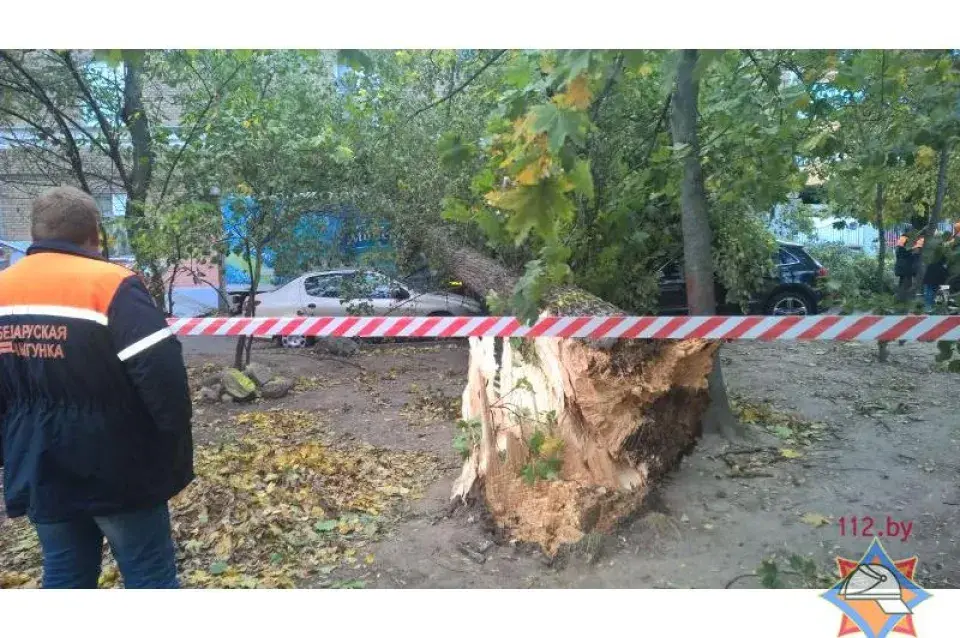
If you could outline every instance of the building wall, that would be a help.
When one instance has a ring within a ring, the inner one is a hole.
[[[30,220],[32,205],[35,198],[55,185],[47,176],[33,175],[17,175],[11,176],[0,174],[0,239],[18,241],[30,239]],[[105,185],[93,186],[94,196],[102,215],[106,218],[124,214],[121,201],[124,195],[116,189]],[[65,185],[74,185],[72,180],[65,176],[61,183]]]

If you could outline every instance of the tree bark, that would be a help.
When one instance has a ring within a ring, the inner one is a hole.
[[[707,382],[718,344],[699,340],[682,341],[590,340],[546,338],[526,339],[471,338],[468,383],[463,394],[463,419],[474,443],[451,496],[465,502],[484,500],[493,518],[509,537],[539,544],[548,555],[555,555],[563,545],[577,542],[588,532],[608,532],[625,516],[634,512],[663,475],[673,469],[699,438],[701,417],[708,404]],[[468,289],[484,297],[491,292],[508,297],[519,277],[497,262],[469,248],[455,245],[441,229],[426,232],[431,253]],[[623,310],[583,290],[569,285],[554,292],[544,302],[544,315],[623,315]]]
[[[883,218],[884,204],[884,184],[882,182],[876,184],[875,211],[875,222],[878,232],[878,248],[877,271],[876,276],[877,286],[881,285],[883,281],[886,267],[885,261],[886,257],[886,243],[885,230]],[[889,359],[889,353],[888,342],[882,341],[878,341],[878,361],[885,364]]]
[[[142,52],[132,52],[124,51],[125,67],[122,118],[130,134],[132,151],[131,167],[128,172],[130,185],[128,194],[127,213],[129,217],[142,216],[150,185],[154,166],[154,155],[150,128],[143,100],[142,74],[144,65]]]
[[[700,161],[697,123],[698,81],[693,77],[699,54],[696,50],[683,50],[680,57],[672,103],[671,126],[674,145],[685,145],[683,152],[683,176],[681,184],[681,217],[687,302],[690,313],[696,315],[713,315],[716,307],[712,255],[712,230],[709,223],[707,202]]]
[[[694,77],[699,53],[695,50],[683,50],[679,60],[671,108],[671,128],[674,145],[684,145],[683,174],[681,185],[681,223],[683,238],[684,266],[688,313],[701,316],[716,314],[716,304],[712,252],[713,237],[709,219],[707,198],[699,155],[698,122],[698,80]],[[718,360],[710,377],[710,407],[704,417],[704,431],[737,437],[743,434],[743,429],[732,413]]]
[[[878,250],[877,273],[877,280],[878,284],[882,282],[886,266],[886,245],[885,228],[883,215],[884,209],[884,184],[879,182],[876,186],[875,209],[875,222],[878,232]]]

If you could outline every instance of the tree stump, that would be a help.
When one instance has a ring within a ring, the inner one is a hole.
[[[701,419],[709,404],[708,382],[719,344],[702,340],[664,341],[559,339],[544,337],[532,339],[471,338],[467,385],[463,393],[462,424],[474,444],[453,489],[451,498],[469,502],[484,501],[497,525],[509,538],[538,544],[552,557],[563,545],[579,541],[586,533],[611,531],[622,518],[636,511],[664,474],[675,468],[701,435]],[[467,287],[484,295],[492,290],[505,296],[516,280],[501,265],[468,248],[458,247],[446,250],[446,265]],[[579,288],[566,287],[547,300],[544,316],[623,315],[623,311]],[[451,244],[436,240],[434,247]]]

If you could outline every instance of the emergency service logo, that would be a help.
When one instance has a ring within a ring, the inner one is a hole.
[[[886,638],[893,633],[917,637],[913,620],[914,608],[932,596],[914,582],[918,557],[893,561],[876,537],[862,558],[858,561],[837,557],[841,580],[821,596],[840,609],[843,615],[838,636],[861,633],[868,638]]]

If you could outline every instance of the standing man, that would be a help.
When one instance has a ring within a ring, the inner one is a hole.
[[[4,466],[4,495],[8,517],[27,515],[36,527],[43,553],[43,587],[48,588],[96,588],[100,572],[104,537],[109,544],[127,588],[177,588],[178,582],[167,501],[193,480],[192,408],[181,348],[139,277],[127,269],[104,260],[99,255],[99,212],[92,197],[74,188],[63,187],[51,190],[34,201],[32,212],[32,244],[26,257],[0,274],[0,461]]]
[[[924,242],[923,236],[914,232],[914,228],[908,225],[898,240],[896,247],[894,273],[899,279],[897,295],[897,299],[902,302],[910,301],[910,296],[913,291],[913,281],[918,273],[920,261],[920,255]]]

